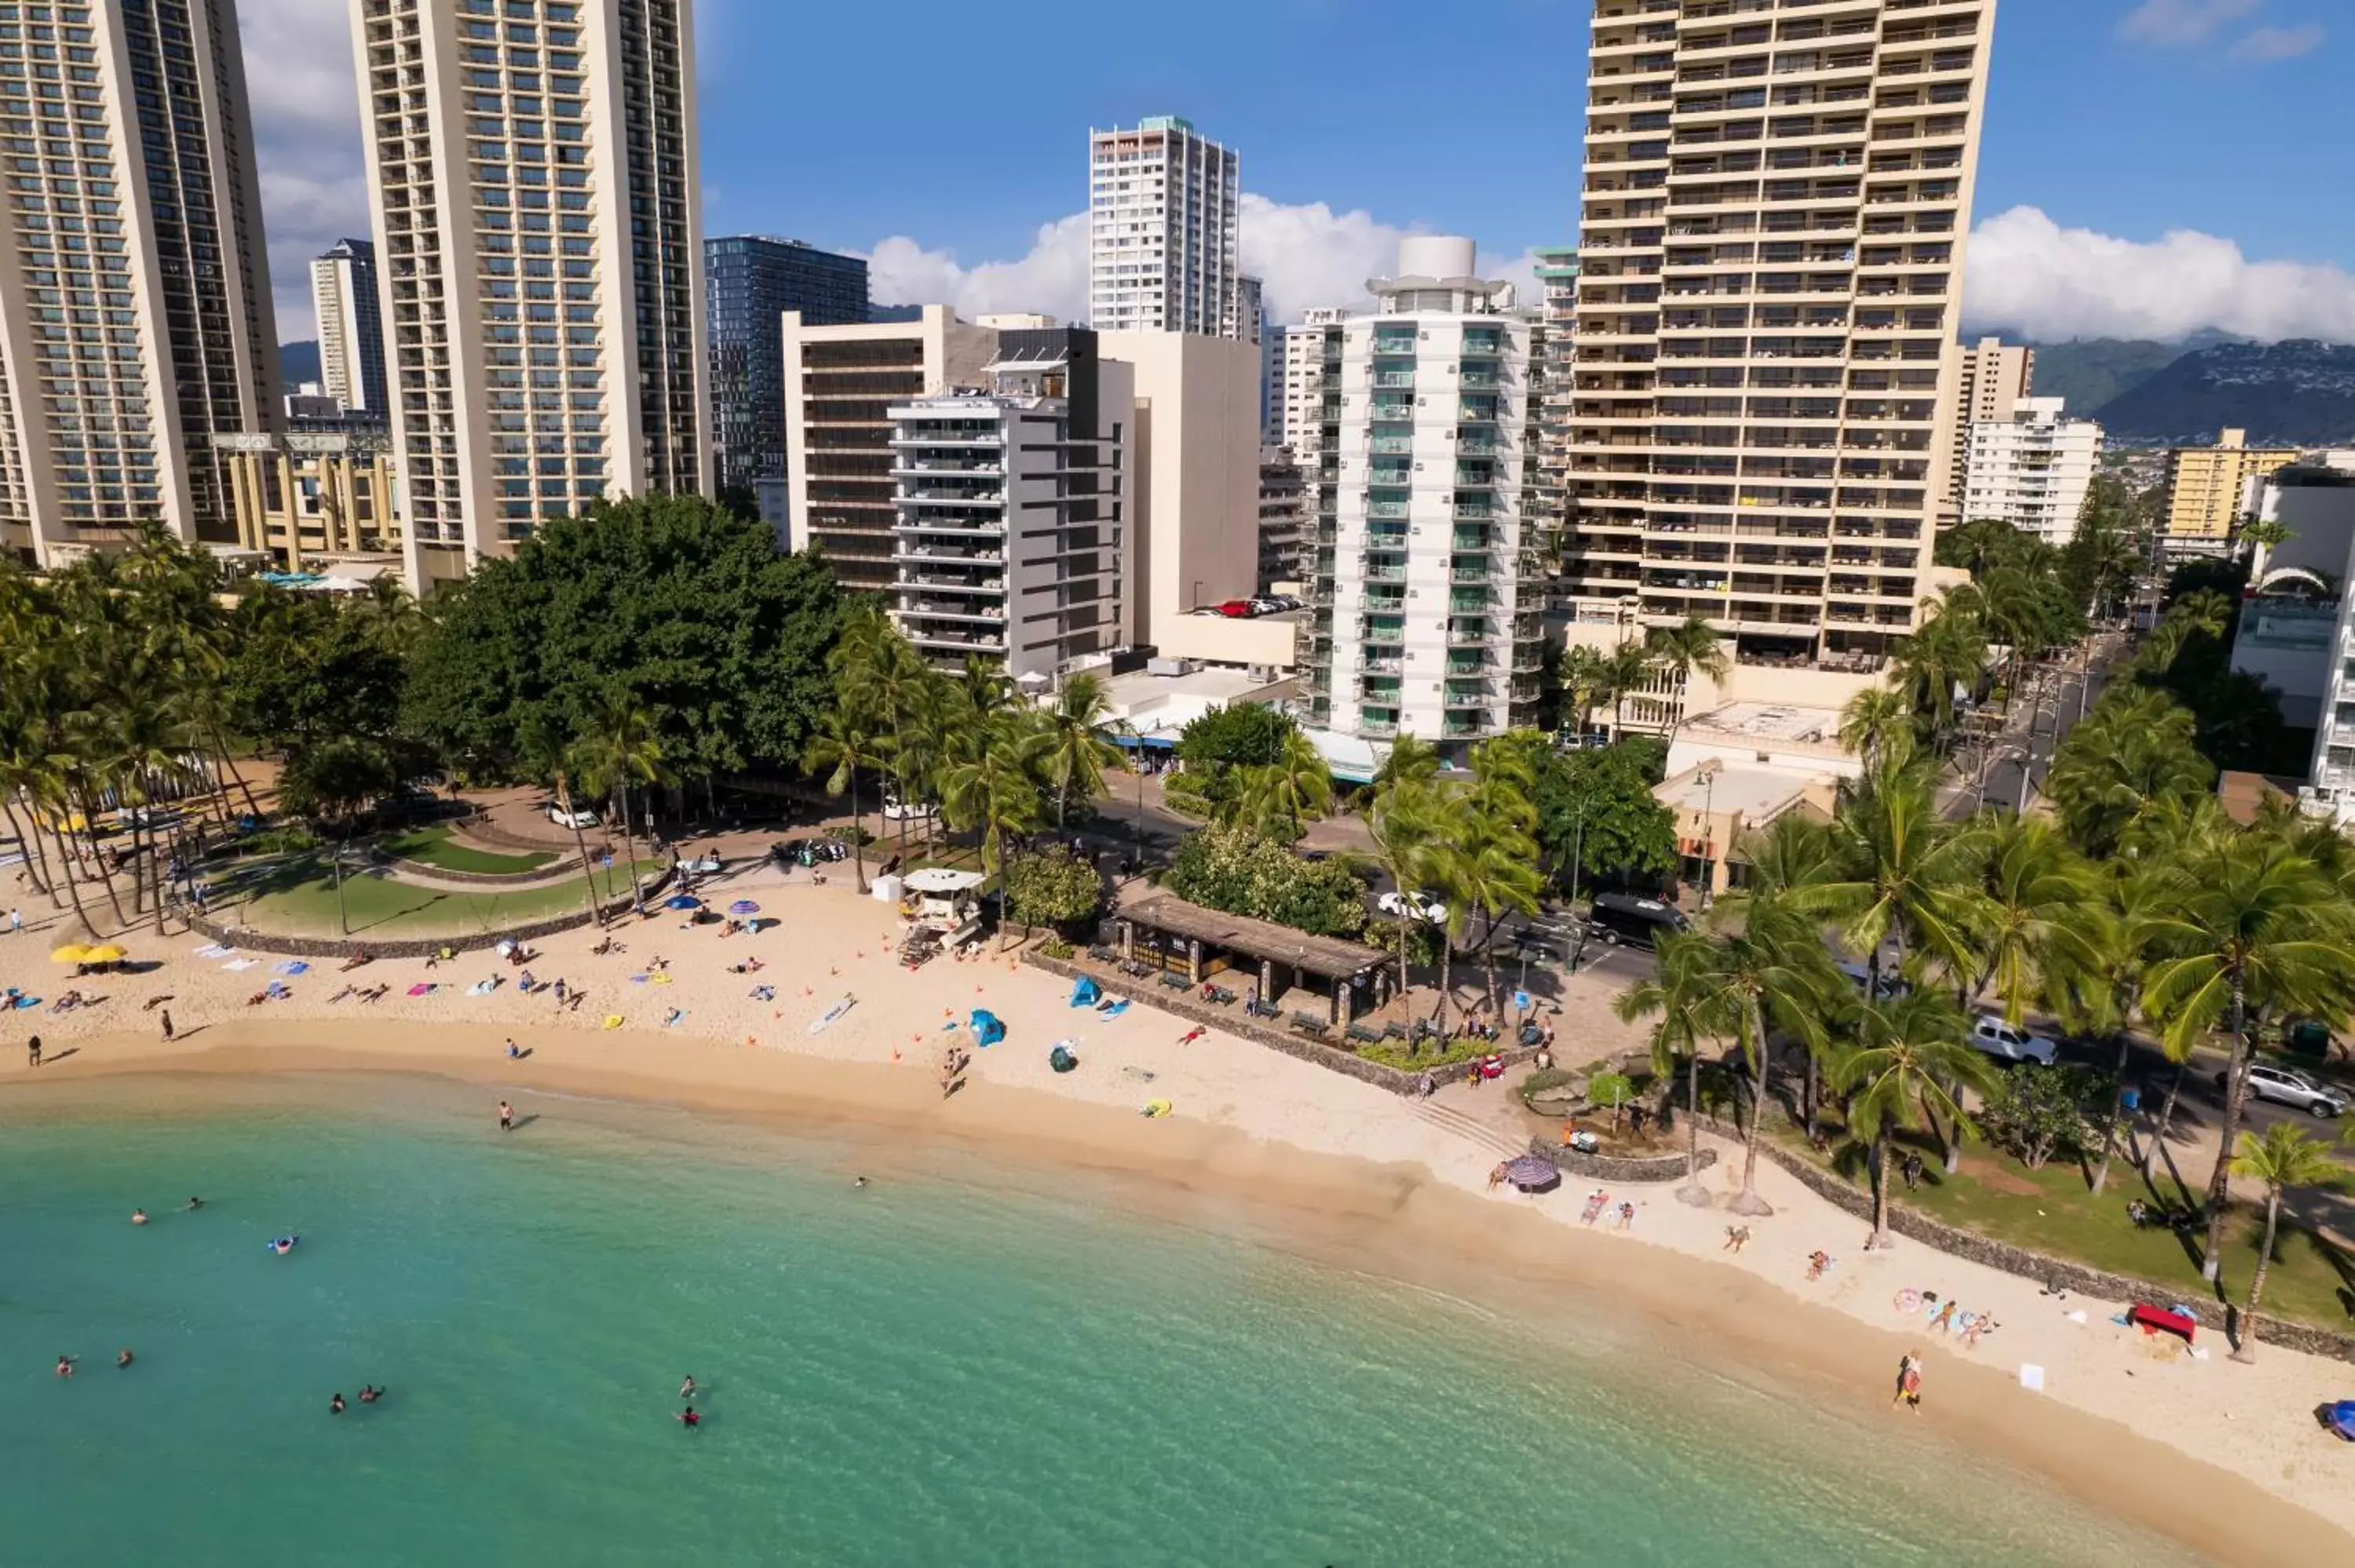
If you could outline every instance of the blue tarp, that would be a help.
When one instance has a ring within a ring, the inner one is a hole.
[[[974,1010],[970,1015],[968,1022],[977,1046],[986,1048],[1002,1040],[1006,1034],[1005,1025],[994,1013],[985,1010]]]
[[[1099,988],[1092,978],[1082,976],[1077,980],[1070,999],[1070,1005],[1076,1007],[1093,1006],[1101,995]]]
[[[2350,1441],[2355,1441],[2355,1400],[2336,1402],[2331,1410],[2331,1427],[2338,1435]]]

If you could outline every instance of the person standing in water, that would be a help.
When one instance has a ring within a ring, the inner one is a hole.
[[[119,1370],[125,1369],[133,1364],[135,1358],[132,1350],[126,1346],[119,1351],[116,1364]]]
[[[498,1127],[503,1133],[513,1130],[514,1112],[509,1103],[502,1099],[497,1106]]]
[[[698,1426],[700,1418],[692,1404],[687,1404],[682,1413],[674,1417],[691,1432]]]
[[[678,1395],[682,1402],[690,1402],[696,1391],[696,1382],[691,1374],[684,1377]]]
[[[346,1407],[346,1402],[339,1391],[332,1395],[329,1408],[331,1415],[339,1415],[345,1412]]]
[[[41,1038],[37,1034],[30,1037],[28,1043],[29,1067],[37,1068],[42,1065],[43,1047]]]
[[[135,1225],[145,1225],[148,1222],[148,1218],[143,1208],[135,1208],[132,1216],[132,1223]]]

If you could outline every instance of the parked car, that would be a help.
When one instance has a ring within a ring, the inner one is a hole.
[[[1430,893],[1404,894],[1394,890],[1381,895],[1377,901],[1377,907],[1382,913],[1395,917],[1403,915],[1433,923],[1444,922],[1447,913],[1445,906]]]
[[[2249,1068],[2248,1089],[2252,1096],[2304,1109],[2317,1118],[2335,1118],[2347,1112],[2351,1100],[2346,1092],[2292,1069],[2256,1063]],[[2224,1088],[2224,1075],[2219,1072],[2215,1081],[2220,1092]]]
[[[937,808],[929,803],[920,801],[912,803],[902,802],[896,795],[886,794],[880,814],[888,821],[926,821],[938,816]]]
[[[1870,972],[1867,965],[1849,961],[1840,961],[1835,965],[1860,996],[1864,994],[1870,978]],[[1894,970],[1885,969],[1880,980],[1879,994],[1884,1000],[1903,994],[1909,989]]]
[[[1256,615],[1263,615],[1276,613],[1284,608],[1278,600],[1267,598],[1257,598],[1250,601],[1252,613]]]
[[[1980,1014],[1975,1021],[1967,1042],[1976,1048],[1998,1059],[2012,1062],[2032,1062],[2051,1066],[2055,1062],[2058,1049],[2054,1042],[2011,1024],[1997,1014]]]
[[[158,807],[132,807],[121,812],[121,823],[127,828],[156,829],[169,826],[179,821],[179,813],[173,809]]]
[[[1217,607],[1219,613],[1229,618],[1245,618],[1252,616],[1255,612],[1251,600],[1239,599],[1226,601]]]
[[[547,809],[547,816],[553,825],[569,829],[585,829],[598,827],[600,819],[594,810],[578,807],[568,813],[559,803],[551,802]]]

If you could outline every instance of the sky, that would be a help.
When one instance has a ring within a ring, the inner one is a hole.
[[[779,0],[697,0],[705,233],[769,232],[868,256],[876,300],[1084,316],[1087,130],[1175,112],[1241,154],[1243,270],[1263,276],[1274,319],[1363,297],[1363,279],[1389,271],[1402,233],[1470,234],[1493,275],[1527,277],[1531,247],[1576,242],[1587,0],[1188,0],[1178,7],[1027,0],[1012,6],[898,0],[887,9]],[[1966,283],[1966,327],[2051,341],[2083,335],[2179,338],[2200,330],[2355,342],[2355,185],[2344,163],[2355,126],[2355,8],[2346,0],[2000,0]],[[340,237],[368,232],[346,0],[240,0],[282,339],[311,334],[306,260]]]

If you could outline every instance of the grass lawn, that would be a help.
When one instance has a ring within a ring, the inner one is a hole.
[[[586,906],[580,877],[522,892],[452,893],[404,885],[378,873],[346,875],[344,901],[352,937],[394,938],[467,935],[541,919]],[[256,868],[248,885],[255,895],[240,912],[240,919],[259,928],[299,935],[337,936],[337,898],[325,858],[309,853]],[[627,890],[627,871],[617,863],[613,874],[616,890]],[[595,877],[597,896],[603,898],[608,880],[602,867]],[[660,868],[657,862],[638,862],[641,872],[650,875]]]
[[[2216,1295],[2199,1272],[2204,1226],[2180,1235],[2164,1227],[2135,1227],[2125,1210],[2131,1198],[2179,1213],[2190,1206],[2160,1161],[2155,1192],[2122,1154],[2113,1161],[2107,1191],[2098,1198],[2087,1192],[2084,1171],[2076,1162],[2057,1160],[2036,1171],[1977,1145],[1966,1152],[1959,1173],[1946,1177],[1934,1150],[1923,1150],[1926,1176],[1917,1192],[1904,1194],[1901,1182],[1891,1196],[1936,1218],[2037,1251],[2175,1288],[2187,1301]],[[2260,1311],[2343,1330],[2355,1327],[2355,1257],[2319,1237],[2296,1229],[2286,1214]],[[2237,1203],[2228,1227],[2220,1284],[2224,1300],[2243,1305],[2264,1227],[2262,1208]]]
[[[380,846],[390,854],[449,871],[489,874],[528,873],[543,868],[559,857],[554,852],[491,853],[453,842],[453,828],[444,822],[386,839]]]

